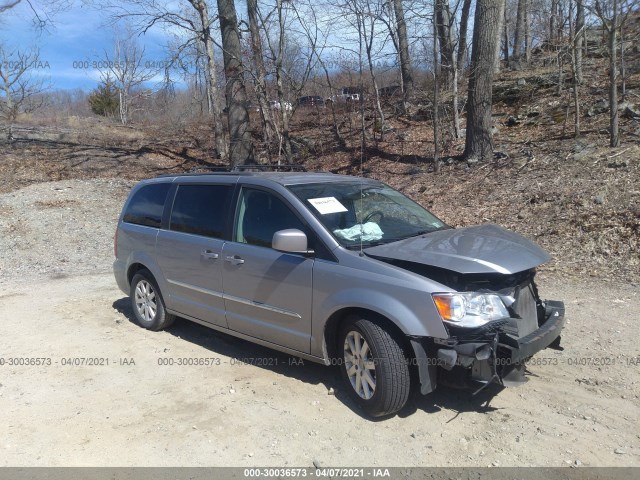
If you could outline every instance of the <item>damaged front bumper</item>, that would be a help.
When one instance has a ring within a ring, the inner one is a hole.
[[[450,327],[450,337],[445,340],[434,340],[427,342],[412,340],[417,361],[422,393],[426,394],[435,389],[437,383],[458,387],[479,387],[475,393],[494,383],[504,386],[525,382],[524,372],[527,360],[539,351],[552,345],[559,345],[559,338],[566,321],[564,303],[559,301],[546,301],[540,314],[538,329],[520,338],[506,331],[508,320],[496,320],[477,328]]]

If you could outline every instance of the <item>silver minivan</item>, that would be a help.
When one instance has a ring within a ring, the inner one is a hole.
[[[133,188],[125,204],[116,230],[114,274],[120,289],[130,296],[137,323],[150,330],[166,329],[177,316],[304,359],[339,366],[351,396],[371,416],[389,415],[402,409],[412,392],[431,393],[439,383],[455,383],[481,389],[493,383],[508,385],[523,382],[526,363],[540,349],[558,345],[565,320],[563,302],[540,300],[534,279],[537,267],[551,258],[541,247],[517,234],[492,224],[454,229],[399,192],[376,180],[325,173],[275,172],[187,173],[142,181]]]

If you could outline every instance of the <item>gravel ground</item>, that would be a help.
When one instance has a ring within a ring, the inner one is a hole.
[[[44,277],[61,277],[69,275],[106,272],[113,260],[113,238],[118,216],[130,189],[136,183],[132,181],[96,179],[92,180],[72,180],[35,184],[0,196],[0,286],[11,281],[29,280]]]
[[[529,382],[517,388],[493,390],[478,397],[444,388],[411,402],[398,416],[374,422],[366,419],[343,393],[337,370],[292,358],[181,320],[166,332],[150,332],[135,326],[127,298],[117,288],[110,272],[115,221],[131,183],[119,180],[87,180],[37,184],[0,196],[0,318],[4,319],[0,341],[0,441],[0,466],[313,466],[549,466],[640,466],[640,360],[637,325],[640,297],[637,287],[592,279],[582,280],[555,278],[550,272],[540,277],[542,297],[566,300],[568,321],[563,337],[564,351],[541,351],[529,366]],[[214,367],[158,365],[163,358],[218,358]],[[49,365],[8,365],[7,359],[50,358]],[[69,365],[66,359],[107,358],[109,365]]]

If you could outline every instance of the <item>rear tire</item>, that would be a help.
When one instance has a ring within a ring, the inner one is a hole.
[[[142,269],[135,274],[131,282],[130,298],[132,307],[137,323],[144,328],[154,331],[158,331],[169,327],[175,321],[175,316],[167,313],[162,296],[153,276],[148,270]]]
[[[342,375],[351,396],[366,413],[373,417],[378,417],[392,414],[403,408],[410,395],[411,383],[409,365],[401,344],[395,336],[373,321],[357,316],[350,316],[340,330],[338,350],[342,356],[341,369]]]

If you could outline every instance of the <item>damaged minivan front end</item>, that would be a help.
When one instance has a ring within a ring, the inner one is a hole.
[[[433,298],[450,336],[446,339],[434,339],[432,350],[435,354],[436,364],[449,375],[440,374],[441,383],[470,385],[478,381],[485,385],[492,383],[509,386],[526,381],[524,374],[526,362],[537,352],[551,345],[559,345],[560,333],[565,323],[564,304],[558,301],[544,301],[540,299],[534,280],[535,270],[530,270],[503,280],[514,284],[498,289],[484,289],[470,293],[433,294]]]
[[[431,293],[431,298],[449,336],[445,338],[410,338],[414,350],[423,394],[433,391],[438,383],[447,385],[474,388],[476,393],[493,383],[505,386],[512,386],[527,381],[524,375],[526,363],[534,354],[547,347],[559,347],[560,335],[565,323],[564,302],[541,299],[535,282],[536,267],[550,259],[549,255],[537,245],[521,236],[494,225],[484,225],[477,227],[442,230],[407,240],[401,244],[377,246],[364,250],[369,256],[431,279],[446,288]]]

